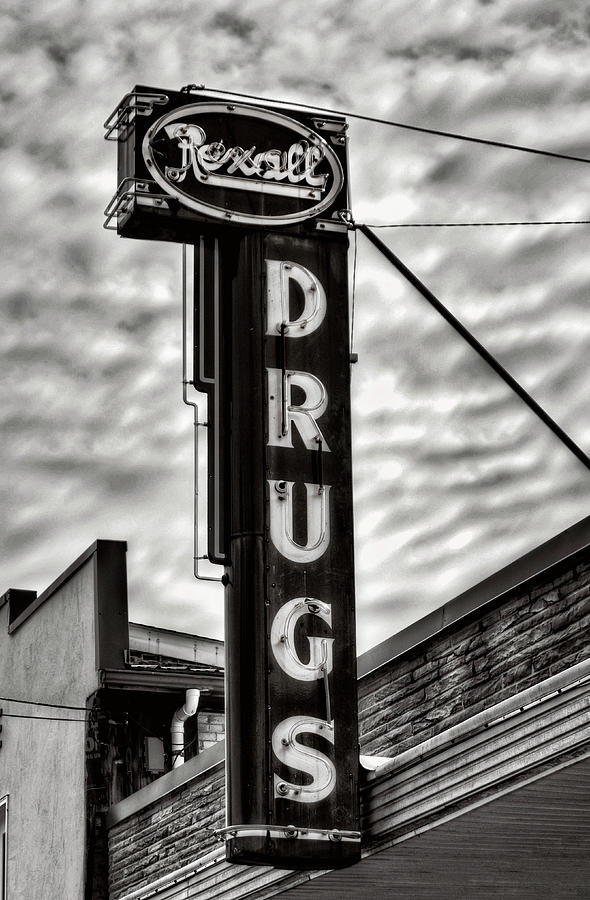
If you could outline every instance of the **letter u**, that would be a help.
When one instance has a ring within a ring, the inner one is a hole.
[[[270,507],[270,536],[275,547],[285,558],[298,563],[310,563],[320,558],[328,548],[330,542],[329,485],[322,486],[305,483],[307,498],[307,541],[305,545],[298,544],[293,537],[293,482],[269,479]]]

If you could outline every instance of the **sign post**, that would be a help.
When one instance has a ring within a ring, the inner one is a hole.
[[[350,415],[350,367],[348,329],[346,122],[341,118],[231,103],[206,96],[136,87],[106,123],[108,137],[119,141],[119,190],[107,210],[107,225],[122,235],[195,244],[195,383],[209,398],[209,559],[225,564],[226,642],[227,826],[221,830],[230,860],[302,868],[323,868],[349,864],[360,858]]]

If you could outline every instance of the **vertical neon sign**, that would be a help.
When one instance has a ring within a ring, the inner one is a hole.
[[[246,432],[239,449],[234,442],[233,479],[251,486],[263,479],[256,496],[234,511],[227,605],[228,642],[240,646],[229,654],[228,689],[229,714],[228,757],[229,766],[228,849],[230,858],[306,866],[334,866],[356,860],[360,850],[357,795],[357,726],[354,639],[354,598],[348,340],[347,235],[338,233],[327,237],[271,234],[248,238],[249,301],[242,295],[239,309],[234,309],[234,370],[241,373],[232,405],[249,413],[233,415],[232,434]]]
[[[225,564],[226,597],[227,827],[222,830],[229,860],[308,868],[347,865],[360,857],[350,422],[347,263],[345,122],[291,111],[272,110],[141,87],[130,93],[112,119],[120,136],[119,191],[106,213],[122,235],[195,243],[198,384],[209,393],[210,465],[218,480],[210,506],[209,557]]]

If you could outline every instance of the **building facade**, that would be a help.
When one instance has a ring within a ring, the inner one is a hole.
[[[48,898],[96,900],[108,897],[107,847],[104,820],[109,807],[151,783],[173,767],[171,723],[176,711],[183,708],[187,690],[200,692],[198,712],[184,723],[184,752],[187,760],[223,736],[223,643],[214,640],[128,623],[125,543],[113,541],[96,541],[43,594],[11,588],[0,599],[0,689],[3,727],[0,751],[0,897],[12,900],[44,900]]]
[[[382,898],[587,897],[590,878],[590,519],[586,519],[359,658],[358,690],[361,758],[362,861],[344,869],[317,873],[228,863],[215,831],[225,826],[223,748],[220,744],[185,765],[181,782],[168,775],[109,809],[108,818],[110,900],[164,900],[250,897],[340,898],[343,894],[373,900]]]
[[[192,898],[339,897],[345,892],[357,898],[587,897],[590,868],[590,517],[358,658],[358,707],[360,724],[362,859],[345,869],[307,871],[227,862],[221,837],[226,838],[223,700],[223,645],[218,641],[128,622],[124,543],[98,540],[43,593],[10,589],[0,599],[0,681],[3,731],[0,749],[0,882],[3,900],[108,900],[188,900]],[[198,712],[184,721],[184,764],[175,766],[170,724],[189,690],[201,692]]]

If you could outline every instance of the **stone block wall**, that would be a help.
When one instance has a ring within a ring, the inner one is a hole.
[[[194,861],[219,846],[212,830],[225,825],[224,763],[221,762],[184,786],[152,803],[112,827],[109,834],[109,899],[116,900],[130,892]]]
[[[360,679],[358,687],[361,753],[392,756],[561,671],[590,656],[590,563],[580,562],[561,572],[554,569],[549,579],[536,578],[466,619],[451,626]]]

